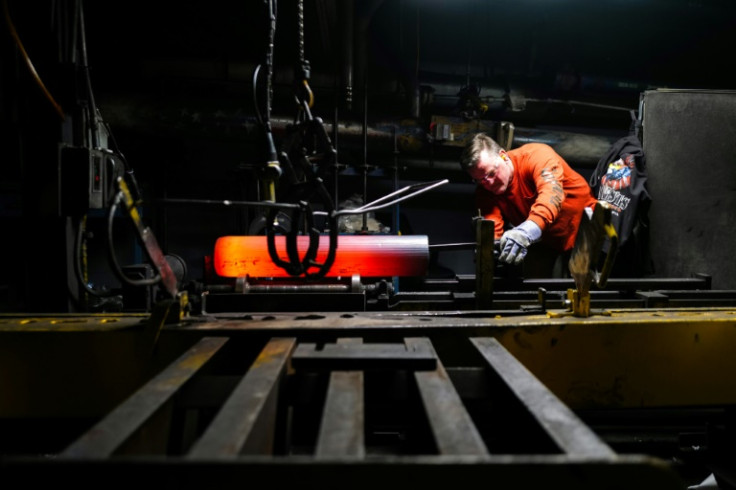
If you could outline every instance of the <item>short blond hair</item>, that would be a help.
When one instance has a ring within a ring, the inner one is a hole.
[[[480,154],[486,149],[490,154],[498,154],[503,148],[494,140],[485,133],[477,133],[465,147],[462,152],[460,159],[460,164],[463,170],[467,171],[475,167],[480,158]]]

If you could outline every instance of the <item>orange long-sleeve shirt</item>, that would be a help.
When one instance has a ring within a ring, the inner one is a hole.
[[[477,185],[475,197],[477,206],[484,218],[495,220],[495,238],[499,239],[504,231],[506,222],[515,227],[529,218],[543,229],[541,242],[558,251],[566,251],[573,248],[584,208],[595,204],[596,200],[586,180],[569,166],[561,156],[548,145],[540,143],[529,143],[507,152],[514,166],[514,171],[511,183],[505,193],[498,196]]]

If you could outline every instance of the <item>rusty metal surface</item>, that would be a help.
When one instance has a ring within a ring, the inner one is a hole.
[[[530,412],[535,419],[546,431],[565,454],[591,457],[610,458],[615,456],[615,452],[590,429],[565,405],[553,394],[530,372],[512,356],[508,352],[495,338],[485,338],[472,338],[471,342],[479,349],[487,362]]]
[[[406,345],[386,343],[361,344],[345,343],[338,344],[330,343],[319,347],[313,343],[299,343],[291,359],[293,368],[341,370],[390,369],[404,369],[427,370],[435,369],[437,361],[431,349],[424,345]]]
[[[565,403],[575,408],[608,406],[619,407],[645,407],[736,403],[736,379],[723,373],[736,372],[736,357],[730,354],[736,349],[736,310],[729,308],[670,308],[657,310],[637,309],[608,309],[606,315],[592,315],[586,318],[558,315],[562,310],[551,310],[544,314],[503,316],[492,312],[418,312],[291,314],[250,315],[247,319],[224,318],[191,326],[202,331],[310,333],[318,336],[347,335],[404,335],[407,331],[420,332],[455,348],[462,349],[468,336],[487,335],[496,338]]]
[[[212,423],[194,445],[187,456],[191,458],[232,458],[247,452],[261,453],[273,449],[272,436],[253,437],[260,434],[273,432],[279,383],[284,375],[288,359],[297,341],[292,338],[272,339],[264,348],[251,367],[217,414]]]
[[[286,473],[304,483],[348,482],[357,489],[393,478],[409,478],[426,488],[447,488],[449,477],[462,482],[472,473],[504,487],[535,488],[551,483],[568,488],[685,488],[669,462],[645,453],[622,453],[607,441],[644,440],[651,434],[611,434],[610,419],[601,422],[606,438],[586,423],[639,410],[706,410],[711,418],[736,401],[733,347],[736,342],[736,311],[730,308],[615,309],[585,318],[560,315],[558,311],[506,314],[490,311],[320,313],[269,313],[186,319],[161,327],[154,350],[138,348],[141,339],[149,339],[152,326],[139,317],[121,318],[106,330],[92,317],[76,324],[44,318],[31,329],[16,318],[0,329],[3,393],[3,424],[13,419],[30,425],[35,418],[23,419],[21,408],[42,403],[46,420],[90,413],[86,404],[104,395],[105,380],[93,375],[131,369],[137,379],[149,372],[149,378],[99,417],[101,422],[129,413],[115,424],[117,433],[138,444],[105,436],[106,444],[88,446],[92,450],[77,458],[33,457],[4,448],[0,479],[30,475],[29,483],[45,484],[74,475],[84,462],[85,474],[129,483],[146,472],[147,481],[196,488],[215,478],[251,479],[256,475],[274,478]],[[151,391],[155,374],[176,367],[178,357],[203,338],[226,340],[211,371],[198,368],[180,395],[156,401]],[[428,371],[405,361],[380,370],[378,364],[344,364],[344,357],[400,357],[418,342],[428,347],[412,351],[431,352],[436,364]],[[269,359],[263,366],[285,366],[286,384],[259,373],[260,357]],[[303,361],[316,352],[329,353],[315,367],[293,358],[301,344],[308,346]],[[41,364],[60,348],[65,354],[54,365],[53,374]],[[293,339],[292,349],[271,351],[273,339]],[[57,405],[61,392],[76,394],[78,405]],[[492,379],[501,378],[514,395],[516,406],[499,389]],[[154,402],[131,413],[119,408],[144,399]],[[390,444],[379,444],[376,433],[395,430]],[[25,400],[23,386],[34,386],[33,397]],[[79,440],[94,437],[95,431],[84,429]],[[254,383],[247,389],[237,387],[248,377]],[[703,430],[698,424],[681,429],[688,432]],[[138,441],[141,428],[150,436]],[[246,398],[263,402],[247,405]],[[206,438],[217,443],[205,447]]]
[[[293,364],[286,370],[288,358],[294,354],[298,338],[275,337],[265,343],[243,378],[219,406],[200,405],[200,409],[217,411],[199,436],[172,452],[170,445],[154,441],[128,448],[124,456],[115,450],[161,407],[181,385],[203,365],[195,347],[85,433],[58,458],[2,457],[0,478],[23,478],[28,485],[66,481],[82,469],[74,463],[84,462],[85,477],[79,488],[102,477],[126,486],[144,477],[147,485],[196,489],[211,481],[234,482],[273,480],[285,475],[302,485],[332,486],[350,484],[351,488],[373,488],[382,482],[408,478],[425,488],[445,488],[455,482],[481,477],[501,487],[529,489],[551,484],[568,488],[684,488],[673,469],[663,460],[647,455],[617,455],[596,437],[520,365],[495,339],[476,339],[476,345],[488,360],[487,369],[500,375],[514,390],[526,409],[513,413],[492,433],[496,454],[490,455],[477,424],[487,425],[504,399],[490,385],[484,399],[492,403],[478,413],[467,412],[464,399],[438,359],[435,370],[414,370],[407,365],[380,370],[403,379],[402,372],[412,370],[417,390],[395,381],[366,392],[357,371],[342,372],[336,362],[326,393],[311,382],[306,369]],[[359,440],[362,432],[372,433],[386,424],[361,413],[360,406],[374,408],[370,398],[393,399],[391,386],[399,388],[394,402],[418,411],[388,413],[397,429],[411,444],[402,444],[392,453]],[[561,452],[524,439],[519,442],[509,427],[525,430],[525,410],[533,412],[541,429],[560,444]],[[193,405],[174,403],[154,429],[168,440],[185,440],[176,432],[176,413],[196,410]],[[405,337],[406,351],[430,352],[439,357],[433,341],[426,337]],[[225,344],[234,346],[238,339],[206,337],[199,343],[211,354]],[[294,395],[275,398],[277,386],[306,395],[309,403],[298,403]],[[349,338],[334,344],[346,349],[364,345],[365,339]],[[209,374],[231,373],[226,362]],[[258,439],[267,443],[249,444],[248,437],[259,430]],[[281,375],[294,376],[292,383],[280,383]],[[236,358],[242,357],[242,345],[231,352]],[[320,432],[309,427],[321,419]],[[311,406],[318,408],[316,417],[309,416]],[[520,443],[527,448],[521,453],[516,449]],[[430,433],[433,444],[423,443]],[[303,424],[309,435],[304,443]],[[346,414],[349,420],[332,420]]]
[[[304,484],[350,483],[351,487],[368,488],[388,479],[410,477],[426,488],[447,488],[448,476],[463,482],[471,474],[517,488],[536,488],[550,482],[568,488],[684,488],[668,463],[654,456],[617,453],[574,414],[577,409],[678,406],[685,403],[706,408],[733,401],[733,381],[726,376],[711,378],[702,375],[728,371],[734,361],[725,356],[736,334],[734,310],[691,309],[687,310],[611,310],[609,315],[584,318],[555,316],[552,312],[507,316],[479,311],[391,313],[264,314],[225,318],[190,319],[162,327],[152,359],[136,358],[140,362],[153,362],[162,351],[191,348],[200,339],[217,339],[224,344],[213,372],[190,366],[198,384],[179,379],[156,397],[154,376],[100,420],[116,434],[100,436],[94,427],[77,440],[95,441],[83,451],[66,450],[75,458],[33,458],[10,454],[2,458],[3,474],[19,476],[31,471],[39,484],[71,476],[83,460],[88,477],[98,472],[123,483],[145,470],[152,481],[192,488],[225,475],[250,480],[256,475],[273,478],[286,474]],[[22,327],[0,331],[9,344],[31,355],[45,343],[51,323],[36,333]],[[83,326],[71,334],[78,340],[89,336],[142,337],[151,329],[137,318],[128,329],[115,328],[105,332]],[[558,445],[556,450],[529,437],[528,412],[541,432]],[[123,442],[143,427],[145,420],[156,437],[133,446]],[[522,408],[505,406],[509,401],[488,378],[501,377]],[[396,431],[394,445],[377,445],[376,432],[387,428]],[[413,363],[401,358],[416,352],[433,357],[433,367]],[[677,386],[662,384],[663,375],[674,372],[679,377]],[[199,428],[180,422],[187,413],[204,426]],[[189,389],[184,397],[171,397],[185,382]],[[163,373],[183,370],[173,359]],[[69,358],[74,358],[73,341],[64,344]],[[399,383],[393,377],[409,370],[412,374]],[[328,376],[325,390],[319,389],[321,376]],[[208,389],[219,385],[220,394],[213,396]],[[105,364],[105,352],[98,352],[98,362]],[[66,330],[52,334],[63,338],[71,333]],[[186,435],[175,432],[189,426]],[[206,397],[198,401],[199,388]]]
[[[438,454],[471,455],[487,455],[488,451],[482,438],[475,426],[460,397],[451,382],[442,364],[438,361],[436,369],[431,371],[415,371],[414,375],[437,448]],[[406,338],[407,346],[433,350],[430,340],[424,338]]]
[[[336,370],[331,373],[325,402],[315,454],[315,458],[346,457],[364,458],[366,453],[365,446],[364,425],[365,421],[364,398],[364,373],[360,371],[342,371]],[[359,344],[363,340],[356,338],[338,339],[338,344]]]
[[[716,308],[710,307],[694,308],[664,308],[660,309],[626,308],[607,309],[609,315],[584,318],[559,317],[555,314],[566,310],[549,309],[547,313],[524,314],[520,312],[508,315],[505,311],[468,311],[462,310],[446,311],[374,312],[263,312],[228,314],[206,317],[199,321],[187,322],[167,328],[174,329],[221,330],[240,330],[265,329],[276,331],[284,329],[313,330],[368,328],[389,328],[394,329],[443,327],[458,328],[500,327],[557,326],[567,324],[605,325],[620,324],[658,325],[662,324],[677,325],[695,322],[720,323],[735,323],[736,309],[728,307]]]

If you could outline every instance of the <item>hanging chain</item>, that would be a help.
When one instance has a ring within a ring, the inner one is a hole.
[[[266,66],[267,70],[266,81],[266,120],[267,128],[270,132],[270,114],[273,97],[273,84],[272,80],[273,76],[273,64],[276,24],[277,14],[276,9],[275,0],[269,0],[269,25],[268,42],[266,58]]]
[[[310,64],[305,55],[304,26],[304,15],[303,0],[298,0],[297,5],[298,41],[298,85],[297,90],[300,108],[300,111],[306,112],[309,119],[309,108],[313,107],[314,98],[313,93],[309,85],[309,80],[311,73]]]
[[[310,77],[310,65],[305,56],[303,0],[298,0],[297,5],[298,35],[298,63],[295,81],[295,93],[298,109],[294,125],[288,129],[287,144],[280,157],[288,167],[297,164],[307,179],[303,182],[294,182],[296,193],[299,197],[298,208],[291,211],[292,228],[286,232],[285,240],[287,259],[280,258],[276,245],[276,209],[272,209],[266,220],[266,230],[268,250],[272,261],[293,276],[302,275],[309,277],[324,277],[334,261],[337,247],[338,227],[334,204],[321,179],[314,170],[312,159],[318,157],[330,163],[336,155],[321,119],[313,117],[310,110],[315,100],[308,82]],[[314,224],[314,214],[309,200],[317,198],[322,204],[328,215],[329,229],[329,246],[326,257],[322,263],[316,261],[321,232]],[[309,238],[309,245],[302,258],[297,245],[302,219]]]
[[[305,63],[304,32],[304,17],[303,0],[298,0],[297,14],[298,26],[298,42],[299,40],[298,48],[299,62],[303,67]]]

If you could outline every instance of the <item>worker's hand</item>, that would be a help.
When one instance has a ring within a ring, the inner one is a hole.
[[[516,227],[505,232],[500,239],[500,243],[501,253],[499,257],[499,261],[515,265],[521,264],[527,254],[527,250],[530,245],[537,242],[541,239],[542,231],[540,227],[531,220],[527,220]]]

